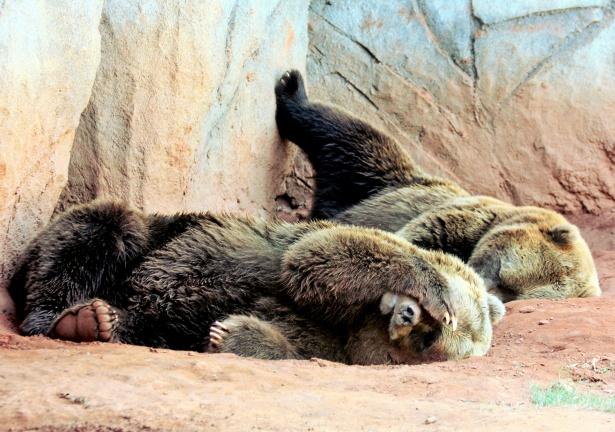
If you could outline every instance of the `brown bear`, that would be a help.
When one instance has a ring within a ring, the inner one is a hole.
[[[434,358],[453,358],[484,354],[490,346],[492,324],[503,315],[503,304],[485,290],[482,280],[457,258],[438,252],[423,250],[390,233],[374,229],[345,226],[330,222],[312,222],[295,224],[208,213],[165,215],[145,214],[116,202],[96,202],[72,208],[52,221],[29,245],[10,284],[10,291],[23,314],[20,330],[27,335],[41,334],[76,341],[111,341],[178,349],[227,351],[267,358],[321,358],[352,363],[410,362]],[[406,325],[411,329],[396,332],[391,341],[391,331]],[[420,320],[413,318],[419,304],[421,312]]]
[[[453,182],[425,174],[395,140],[368,124],[339,109],[309,101],[300,72],[290,71],[285,74],[276,87],[277,107],[276,118],[281,136],[297,144],[307,155],[314,168],[316,185],[314,206],[311,215],[313,219],[330,219],[349,224],[377,228],[392,232],[421,247],[455,254],[470,265],[485,280],[488,290],[503,299],[587,297],[601,295],[596,269],[589,249],[576,227],[555,211],[529,206],[515,206],[493,198],[471,195]]]

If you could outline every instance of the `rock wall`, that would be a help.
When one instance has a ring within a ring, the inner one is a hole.
[[[273,0],[198,1],[105,0],[86,2],[40,0],[36,2],[0,2],[0,248],[0,310],[7,312],[12,308],[4,289],[16,257],[39,228],[48,222],[54,211],[98,197],[122,198],[147,211],[210,210],[244,211],[263,215],[272,213],[278,196],[286,194],[281,180],[288,170],[294,150],[280,142],[274,118],[275,102],[273,89],[276,79],[288,68],[306,69],[308,0],[277,1]]]
[[[80,115],[87,104],[100,58],[100,37],[98,28],[103,0],[94,0],[83,3],[71,0],[39,1],[0,3],[0,311],[10,309],[10,302],[3,287],[14,259],[41,225],[49,220],[66,181],[71,150]]]
[[[407,146],[417,162],[432,172],[453,178],[473,192],[492,195],[517,203],[536,204],[569,213],[600,214],[615,207],[615,94],[615,41],[614,2],[605,0],[522,0],[505,2],[485,0],[428,0],[375,2],[358,0],[314,0],[311,4],[308,73],[311,95],[336,103],[373,121],[394,135]]]
[[[272,211],[280,180],[287,168],[287,146],[281,145],[274,120],[275,104],[273,89],[276,79],[289,67],[304,69],[307,47],[307,0],[279,1],[189,1],[181,2],[121,1],[105,2],[100,28],[102,36],[102,58],[89,104],[81,118],[70,163],[69,180],[59,207],[101,196],[121,197],[148,211],[206,210],[244,210],[263,215]]]

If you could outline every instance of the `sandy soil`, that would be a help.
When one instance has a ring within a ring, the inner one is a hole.
[[[582,390],[608,396],[615,392],[615,333],[612,326],[615,297],[585,300],[513,302],[508,305],[508,315],[498,327],[492,350],[486,357],[416,366],[349,367],[319,360],[305,361],[261,361],[226,355],[212,355],[109,344],[76,344],[59,342],[40,337],[27,338],[5,333],[0,338],[0,430],[20,431],[29,430],[51,431],[212,430],[236,431],[255,430],[292,431],[355,430],[428,430],[432,431],[485,430],[513,431],[526,430],[615,431],[615,415],[567,408],[537,408],[530,403],[531,384],[547,385],[559,379],[574,380]]]

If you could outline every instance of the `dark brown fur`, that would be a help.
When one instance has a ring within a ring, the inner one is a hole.
[[[13,281],[10,292],[23,303],[22,333],[54,335],[54,324],[63,312],[97,298],[106,302],[118,318],[111,340],[157,347],[204,350],[209,343],[209,329],[212,323],[225,317],[254,315],[253,325],[242,326],[235,336],[261,343],[261,350],[269,349],[266,358],[302,358],[317,356],[339,361],[365,362],[360,351],[348,351],[346,343],[350,335],[372,322],[383,322],[382,351],[392,347],[386,336],[387,318],[380,315],[377,304],[387,291],[413,297],[435,320],[430,331],[437,327],[439,334],[448,335],[447,323],[454,319],[458,304],[461,315],[472,309],[481,317],[470,330],[483,341],[492,337],[487,303],[489,299],[479,278],[454,258],[435,252],[424,251],[391,234],[373,229],[342,226],[329,222],[291,224],[209,213],[180,214],[172,216],[148,215],[115,202],[95,202],[73,208],[58,217],[35,238],[22,258],[18,275]],[[449,345],[439,343],[426,331],[431,344],[415,344],[402,349],[440,350],[445,355]],[[476,353],[472,346],[460,350],[456,347],[450,348],[452,357]],[[237,348],[239,354],[250,354],[244,341],[245,350]],[[424,353],[413,353],[414,358]]]

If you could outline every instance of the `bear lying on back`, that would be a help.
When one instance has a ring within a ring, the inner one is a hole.
[[[395,140],[362,121],[338,109],[309,101],[300,72],[292,71],[285,74],[276,87],[277,105],[276,117],[281,136],[295,143],[306,152],[316,172],[316,189],[312,218],[333,219],[340,222],[390,231],[421,247],[454,254],[464,260],[484,278],[488,289],[502,299],[588,297],[601,295],[597,274],[590,251],[576,227],[555,211],[527,206],[515,206],[489,197],[472,196],[453,182],[424,174]]]
[[[287,224],[226,215],[203,214],[148,215],[114,202],[98,202],[73,208],[58,217],[31,242],[9,287],[24,316],[20,329],[27,335],[40,334],[77,341],[113,341],[177,349],[214,350],[272,358],[320,358],[355,363],[413,362],[431,358],[453,358],[484,354],[491,344],[491,324],[503,316],[503,306],[494,296],[488,295],[480,278],[458,259],[439,252],[424,251],[393,235],[373,229],[342,226],[329,222]],[[419,322],[411,319],[418,303],[423,313]],[[409,335],[395,327],[410,325]],[[380,306],[384,295],[387,303],[381,313]],[[401,336],[390,342],[391,331]]]

